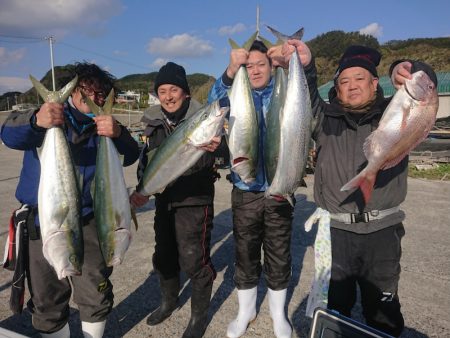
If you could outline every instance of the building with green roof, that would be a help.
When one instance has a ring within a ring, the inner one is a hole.
[[[441,72],[436,74],[438,81],[439,108],[437,115],[437,118],[444,118],[450,116],[450,72]],[[387,76],[383,76],[379,78],[379,83],[383,90],[385,97],[392,96],[396,91],[391,82],[390,78]],[[328,93],[331,88],[334,84],[333,81],[329,81],[329,82],[323,85],[318,88],[320,96],[326,101],[328,101]]]

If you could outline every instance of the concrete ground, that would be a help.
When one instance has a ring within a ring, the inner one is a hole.
[[[405,222],[406,235],[403,242],[402,272],[399,290],[406,326],[402,337],[450,337],[450,182],[445,182],[410,179],[407,199],[402,207],[407,215]],[[157,277],[152,270],[151,259],[154,248],[153,220],[154,212],[153,199],[138,213],[139,229],[133,232],[134,238],[123,263],[114,270],[112,277],[115,295],[115,306],[107,321],[105,337],[128,337],[133,338],[156,337],[181,337],[190,317],[190,283],[185,279],[180,298],[180,307],[166,322],[154,327],[146,326],[145,319],[158,305],[160,300]],[[234,255],[230,202],[231,185],[224,179],[228,171],[221,170],[222,177],[216,184],[214,229],[212,235],[212,259],[217,271],[209,314],[210,322],[204,337],[225,337],[227,325],[237,314],[237,297],[232,280]],[[311,321],[305,317],[306,302],[313,274],[313,244],[316,228],[309,233],[304,232],[303,223],[315,208],[312,196],[313,176],[309,175],[306,179],[308,187],[297,190],[292,242],[292,277],[288,292],[288,315],[294,327],[293,337],[307,337]],[[14,194],[21,168],[22,152],[10,150],[0,142],[0,248],[4,246],[10,214],[18,206]],[[30,314],[26,308],[21,315],[13,315],[8,308],[11,285],[12,272],[0,268],[0,327],[31,337],[39,336],[32,327]],[[262,280],[259,286],[257,303],[258,317],[250,326],[244,337],[273,337],[272,326],[267,301],[265,284]],[[72,337],[81,337],[79,315],[76,305],[72,304],[70,323]],[[131,187],[136,185],[135,165],[124,170],[127,184]],[[356,306],[354,313],[355,319],[361,319],[360,307]]]

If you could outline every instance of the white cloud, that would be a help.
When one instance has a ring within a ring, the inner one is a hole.
[[[242,23],[238,23],[233,26],[224,26],[220,28],[219,29],[218,31],[220,36],[228,36],[245,31],[248,28]]]
[[[160,37],[151,39],[147,46],[147,52],[151,54],[166,58],[187,57],[200,57],[211,54],[213,50],[210,42],[189,34],[185,33],[166,38],[160,38]]]
[[[60,38],[72,30],[87,30],[94,26],[98,28],[105,24],[108,19],[122,11],[123,7],[120,0],[38,0],[21,0],[19,1],[2,1],[0,16],[0,31],[6,35],[23,35],[37,37],[53,35]]]
[[[20,62],[23,58],[26,52],[26,48],[21,48],[13,50],[9,50],[4,47],[0,47],[0,67],[2,67],[15,63]]]
[[[380,38],[383,34],[383,27],[381,26],[377,23],[372,23],[362,28],[359,31],[360,34],[370,35],[376,38]]]
[[[11,77],[4,77],[0,76],[0,95],[4,94],[3,93],[15,91],[24,92],[30,89],[31,88],[31,84],[29,79],[27,78]],[[9,103],[13,104],[12,102]]]
[[[168,59],[162,58],[158,58],[154,60],[150,66],[150,68],[155,70],[158,71],[159,71],[160,68],[168,62]]]

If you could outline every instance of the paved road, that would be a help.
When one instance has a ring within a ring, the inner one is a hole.
[[[450,183],[410,179],[408,197],[402,208],[408,213],[405,223],[406,233],[403,244],[402,272],[399,291],[406,323],[406,329],[402,337],[450,337]],[[134,235],[134,239],[122,265],[116,268],[112,277],[115,294],[115,306],[107,322],[105,337],[128,337],[133,338],[156,337],[181,337],[190,317],[190,284],[185,280],[181,296],[181,307],[167,321],[157,327],[148,327],[145,323],[145,317],[159,305],[158,280],[152,271],[151,260],[154,244],[153,222],[154,208],[152,200],[138,214],[140,228]],[[224,337],[227,325],[235,316],[237,309],[237,298],[232,281],[234,256],[230,204],[230,185],[225,179],[226,171],[221,171],[222,178],[217,182],[215,204],[215,224],[212,236],[212,259],[218,273],[214,286],[210,314],[210,323],[204,337]],[[288,315],[294,326],[294,337],[305,337],[309,331],[309,320],[305,318],[306,301],[313,273],[313,256],[312,247],[316,228],[310,233],[304,233],[303,223],[315,208],[312,197],[313,176],[307,176],[308,188],[298,189],[292,243],[292,254],[293,258],[292,277],[288,293],[289,301]],[[17,205],[14,194],[21,166],[21,152],[10,150],[0,143],[0,247],[4,246],[8,221],[11,212]],[[31,325],[31,317],[26,309],[22,315],[12,315],[8,308],[10,289],[11,272],[0,269],[0,327],[15,331],[28,336],[39,337]],[[259,315],[244,337],[273,337],[265,287],[262,281],[259,286],[257,303]],[[78,311],[73,303],[70,322],[72,337],[81,337]],[[134,166],[125,170],[127,184],[132,187],[136,184]],[[359,306],[354,311],[355,318],[361,318]]]

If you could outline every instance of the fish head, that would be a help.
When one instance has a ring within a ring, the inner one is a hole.
[[[189,143],[197,147],[205,145],[209,143],[214,136],[219,136],[223,129],[224,122],[225,116],[229,109],[229,107],[220,107],[219,101],[217,100],[208,105],[201,109],[198,113],[198,118],[195,124],[189,137]]]
[[[406,80],[405,83],[405,88],[408,94],[414,99],[418,101],[430,101],[430,97],[431,98],[437,95],[437,91],[436,86],[427,74],[423,71],[417,71],[412,74],[412,79]]]

